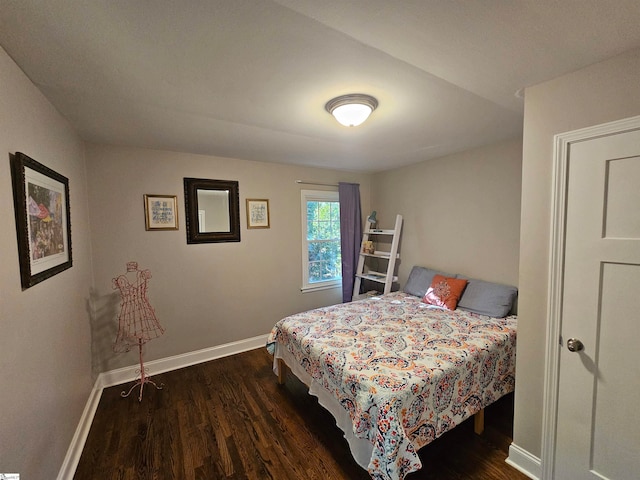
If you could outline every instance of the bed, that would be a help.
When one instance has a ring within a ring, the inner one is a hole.
[[[425,302],[436,281],[442,278],[453,279],[460,277],[415,266],[403,291],[313,310],[289,316],[279,321],[268,336],[267,347],[274,356],[274,370],[281,383],[286,367],[309,387],[310,394],[317,396],[320,404],[331,412],[345,435],[354,459],[376,479],[400,479],[422,467],[417,450],[475,414],[480,420],[484,408],[514,389],[516,316],[509,315],[517,292],[515,288],[467,278],[453,311]]]

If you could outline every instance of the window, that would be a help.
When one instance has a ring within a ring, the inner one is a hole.
[[[303,291],[315,290],[334,287],[341,285],[340,213],[338,192],[305,190],[301,191],[302,209],[303,242],[302,243]]]

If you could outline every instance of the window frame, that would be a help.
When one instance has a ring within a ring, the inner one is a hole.
[[[342,277],[335,279],[326,281],[309,283],[309,268],[308,253],[309,243],[307,237],[308,229],[307,202],[311,201],[328,202],[335,202],[339,204],[339,196],[338,191],[322,190],[301,190],[301,197],[302,241],[302,255],[301,259],[302,267],[302,283],[301,292],[310,292],[341,287],[342,283]]]

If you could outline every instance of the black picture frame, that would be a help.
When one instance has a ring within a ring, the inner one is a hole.
[[[184,177],[186,235],[188,244],[231,242],[240,242],[239,186],[238,181],[191,178]],[[207,198],[216,198],[221,201],[214,202],[219,205],[210,210],[205,206]],[[201,216],[206,213],[206,220]],[[213,218],[213,222],[209,221]]]
[[[68,178],[47,167],[21,152],[10,155],[20,271],[22,290],[27,289],[63,271],[72,267],[70,207]]]

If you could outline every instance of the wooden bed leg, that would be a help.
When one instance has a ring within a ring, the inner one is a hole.
[[[474,431],[477,435],[481,435],[483,433],[484,429],[484,409],[479,410],[474,416]]]
[[[283,359],[279,358],[277,359],[278,365],[278,371],[277,382],[280,386],[281,385],[285,383],[286,372],[287,366]]]

